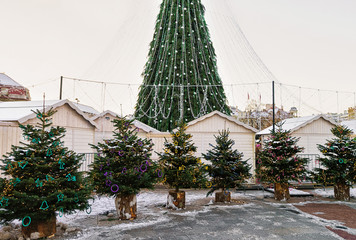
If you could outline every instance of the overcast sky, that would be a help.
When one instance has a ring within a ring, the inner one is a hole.
[[[59,76],[63,76],[113,82],[134,84],[130,86],[106,86],[105,107],[103,107],[101,85],[78,83],[74,86],[72,81],[65,80],[64,97],[73,100],[77,97],[81,103],[91,105],[99,110],[110,109],[119,112],[119,105],[123,104],[124,114],[132,113],[136,98],[138,84],[142,82],[141,75],[148,51],[148,44],[152,40],[154,25],[161,0],[0,0],[0,70],[30,89],[33,100],[41,99],[44,91],[49,99],[58,99]],[[258,66],[251,60],[244,60],[248,54],[239,52],[241,39],[233,22],[237,22],[251,45],[266,66],[280,82],[308,87],[356,92],[356,0],[201,0],[207,9],[206,18],[217,54],[219,72],[225,84],[256,82],[263,82],[269,79],[258,79],[259,73],[255,76],[239,72],[239,66],[244,64],[250,72],[253,66]],[[229,89],[225,89],[232,105],[243,105],[246,96],[231,98],[235,93]],[[260,65],[255,72],[263,71]],[[270,89],[261,90],[262,95]],[[246,88],[246,92],[254,90]],[[349,95],[345,101],[351,100]]]

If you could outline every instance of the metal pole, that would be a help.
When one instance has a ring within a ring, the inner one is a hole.
[[[273,106],[273,110],[272,108],[273,112],[273,133],[275,133],[275,94],[274,81],[272,81],[272,96],[273,100],[272,98]]]
[[[60,79],[60,91],[59,100],[62,100],[62,92],[63,80],[63,76],[61,76]]]

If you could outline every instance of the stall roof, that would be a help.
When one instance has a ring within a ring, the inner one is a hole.
[[[142,121],[136,120],[134,118],[133,125],[138,128],[139,128],[148,133],[160,133],[160,131],[146,124],[141,122]],[[108,114],[112,115],[114,117],[120,116],[118,114],[112,111],[108,110],[105,111],[91,118],[91,120],[95,121],[95,120]]]
[[[31,110],[42,109],[43,107],[43,101],[21,101],[19,102],[0,102],[0,121],[5,122],[9,122],[16,121],[22,123],[37,116]],[[51,108],[56,108],[61,106],[67,104],[95,127],[97,127],[95,123],[87,117],[85,115],[78,107],[68,100],[46,100],[44,106],[47,111]]]
[[[283,120],[278,123],[283,122],[284,122],[283,127],[282,125],[283,130],[289,130],[292,132],[293,132],[309,124],[310,123],[319,119],[322,118],[327,121],[334,125],[336,125],[337,124],[333,121],[327,118],[323,115],[316,115],[314,116],[308,116],[296,118],[291,118]],[[257,135],[266,135],[270,134],[273,127],[274,126],[271,126],[257,133]]]
[[[258,130],[248,125],[237,120],[235,117],[229,116],[219,111],[215,110],[215,111],[209,113],[201,117],[191,121],[187,124],[188,127],[193,125],[215,115],[219,115],[219,116],[237,124],[256,133]]]
[[[99,114],[101,112],[99,112],[92,107],[90,106],[77,103],[72,103],[76,106],[82,111],[86,113],[87,113],[95,115]]]

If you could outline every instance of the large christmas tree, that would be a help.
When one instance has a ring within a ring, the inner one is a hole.
[[[41,112],[37,110],[36,114],[40,122],[37,126],[29,125],[20,125],[24,138],[29,142],[21,142],[22,146],[12,146],[12,150],[2,161],[4,165],[0,167],[9,178],[0,180],[1,193],[0,191],[0,218],[1,222],[10,221],[16,219],[22,220],[22,230],[25,236],[29,237],[32,232],[40,232],[40,236],[43,237],[54,234],[56,230],[56,210],[61,218],[64,213],[71,213],[77,210],[86,210],[90,209],[88,202],[91,191],[84,185],[83,173],[78,172],[83,156],[76,153],[63,146],[61,139],[65,136],[65,129],[62,127],[52,127],[51,118],[56,111]]]
[[[144,80],[141,86],[136,107],[135,118],[161,131],[172,130],[175,126],[174,124],[176,120],[187,122],[213,111],[218,110],[226,114],[230,114],[230,110],[226,104],[226,98],[221,80],[218,74],[215,51],[211,41],[208,28],[204,17],[205,9],[200,0],[163,0],[156,23],[155,32],[151,43],[147,62],[145,66],[143,74]]]
[[[352,131],[346,127],[340,126],[336,126],[330,130],[336,138],[327,141],[326,145],[318,145],[318,148],[324,156],[319,159],[322,166],[321,168],[316,168],[313,176],[315,181],[321,183],[332,183],[334,186],[334,195],[337,200],[350,201],[350,188],[356,181],[356,138],[351,138]]]

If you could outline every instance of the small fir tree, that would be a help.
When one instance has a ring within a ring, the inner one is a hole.
[[[301,177],[305,177],[306,171],[305,165],[309,161],[296,155],[305,149],[296,145],[299,139],[291,136],[290,130],[283,130],[282,127],[283,124],[279,124],[276,132],[271,131],[270,136],[265,140],[263,145],[257,156],[256,178],[263,182],[274,183],[275,200],[290,199],[288,181],[300,181]]]
[[[170,191],[170,195],[168,197],[172,196],[174,205],[179,208],[184,208],[185,204],[185,194],[182,201],[175,202],[177,193],[180,193],[179,188],[194,188],[207,186],[210,187],[206,180],[206,166],[202,163],[200,158],[193,156],[197,149],[192,142],[192,135],[185,132],[187,127],[182,121],[175,132],[171,131],[172,142],[168,142],[166,138],[164,145],[165,145],[164,152],[158,153],[159,157],[159,163],[161,168],[164,172],[164,177],[165,181],[170,187],[175,189],[174,191]],[[168,205],[170,205],[169,201]]]
[[[64,213],[71,213],[77,210],[85,210],[90,208],[88,201],[91,191],[89,187],[84,186],[83,173],[78,172],[83,156],[76,153],[63,146],[61,139],[65,136],[65,127],[52,127],[51,117],[56,113],[52,109],[47,112],[34,111],[40,121],[36,126],[30,125],[19,125],[27,142],[20,142],[23,146],[12,146],[12,150],[8,155],[4,155],[2,170],[8,178],[2,180],[2,192],[0,198],[0,216],[1,222],[7,222],[16,219],[22,220],[23,225],[22,229],[25,236],[29,236],[33,232],[39,231],[42,237],[55,233],[56,211],[58,211],[61,218]],[[48,228],[49,230],[42,230]]]
[[[113,139],[108,140],[91,146],[97,150],[98,154],[95,158],[90,174],[96,193],[101,195],[116,196],[116,206],[118,214],[121,219],[132,219],[136,218],[136,194],[143,188],[153,189],[154,185],[157,181],[160,174],[157,170],[157,165],[150,160],[151,153],[153,145],[152,140],[138,138],[136,130],[132,126],[133,120],[128,120],[124,118],[117,117],[113,121],[115,129]]]
[[[241,182],[242,183],[252,175],[248,172],[251,168],[247,162],[248,160],[242,161],[243,154],[236,149],[232,149],[232,147],[235,143],[233,139],[229,139],[229,131],[224,130],[221,132],[219,132],[219,136],[215,136],[216,145],[209,144],[214,148],[212,150],[208,150],[207,154],[203,154],[204,158],[212,163],[209,169],[209,174],[212,179],[212,187],[206,196],[213,194],[212,193],[216,190],[221,188],[223,193],[226,188],[235,188],[241,186]]]
[[[314,168],[315,172],[312,174],[314,181],[325,184],[330,183],[334,185],[334,195],[337,200],[350,201],[350,188],[356,181],[356,138],[351,138],[352,131],[346,127],[342,126],[336,126],[330,130],[336,138],[327,141],[326,145],[318,145],[318,149],[324,156],[319,159],[321,163],[322,168]]]

